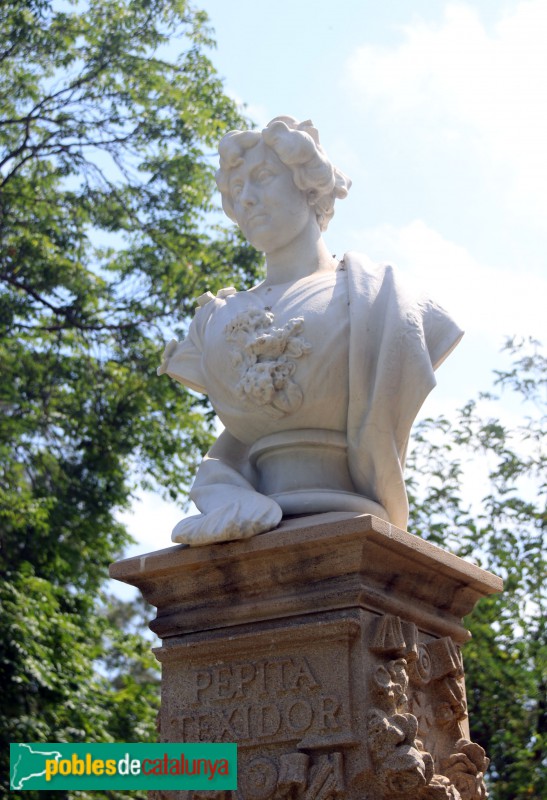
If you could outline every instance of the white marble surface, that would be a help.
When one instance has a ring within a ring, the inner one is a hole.
[[[216,176],[227,215],[236,222],[252,245],[266,253],[266,280],[244,293],[227,287],[215,296],[209,293],[201,297],[186,340],[168,344],[160,370],[188,387],[207,394],[226,429],[201,464],[190,495],[201,513],[183,520],[173,530],[173,541],[196,545],[245,538],[277,527],[283,515],[335,511],[371,512],[405,529],[408,509],[402,474],[408,438],[416,413],[435,382],[433,371],[460,340],[462,333],[440,306],[407,290],[389,265],[374,266],[365,256],[349,253],[340,261],[331,256],[321,235],[333,214],[335,198],[345,198],[351,182],[327,160],[313,124],[282,117],[272,121],[262,132],[231,132],[220,144],[221,167]]]

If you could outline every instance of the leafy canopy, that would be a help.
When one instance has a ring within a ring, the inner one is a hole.
[[[483,599],[467,620],[474,639],[463,648],[472,738],[484,747],[492,761],[489,772],[492,800],[522,800],[547,796],[547,771],[544,757],[547,740],[547,652],[545,602],[546,463],[545,438],[546,417],[547,361],[537,342],[508,341],[506,348],[512,359],[509,369],[497,372],[494,388],[516,399],[517,422],[500,414],[500,394],[488,392],[465,404],[453,419],[442,417],[423,421],[414,433],[414,446],[409,465],[411,509],[409,529],[503,577],[505,585],[503,594]],[[477,500],[470,504],[462,487],[470,473],[476,476],[469,488]]]
[[[107,603],[99,593],[108,565],[128,539],[114,512],[128,503],[137,484],[162,487],[172,498],[181,498],[195,460],[208,444],[210,411],[197,398],[155,377],[159,349],[167,334],[183,335],[196,295],[234,282],[238,287],[257,278],[256,255],[234,235],[216,228],[212,214],[212,152],[223,132],[242,123],[205,54],[212,43],[204,15],[182,0],[5,0],[0,6],[0,428],[0,680],[2,687],[0,725],[5,746],[10,741],[144,740],[153,737],[158,682],[146,640],[127,632],[128,609]],[[491,781],[494,800],[522,800],[547,793],[541,754],[545,741],[545,629],[541,537],[545,524],[545,455],[540,446],[544,425],[545,362],[538,349],[513,349],[514,367],[498,376],[498,388],[515,392],[529,412],[524,426],[505,423],[497,417],[492,396],[468,403],[454,419],[426,420],[418,429],[410,463],[411,529],[505,577],[506,593],[483,601],[469,621],[474,637],[465,654],[472,733],[492,757]],[[461,484],[479,452],[487,457],[484,497],[477,510],[465,501]]]
[[[235,235],[217,227],[213,210],[213,154],[220,136],[243,123],[206,56],[212,43],[205,15],[183,0],[7,0],[0,5],[0,399],[0,627],[0,679],[3,693],[0,720],[4,741],[154,739],[155,692],[146,642],[125,644],[99,594],[108,566],[127,541],[126,531],[116,520],[116,511],[127,505],[137,486],[156,486],[182,502],[193,464],[210,443],[211,412],[204,402],[154,374],[166,336],[183,335],[196,298],[207,289],[255,281],[258,268],[256,254]],[[101,660],[108,646],[107,667]]]

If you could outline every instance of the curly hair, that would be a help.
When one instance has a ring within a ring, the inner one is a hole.
[[[223,209],[229,218],[237,222],[229,187],[229,172],[243,162],[244,153],[258,144],[261,139],[271,148],[285,165],[290,168],[295,185],[305,193],[309,204],[314,209],[321,232],[326,230],[333,215],[335,200],[346,198],[352,181],[330,162],[319,141],[319,134],[310,119],[300,123],[290,116],[277,116],[261,131],[231,131],[223,137],[219,145],[220,167],[216,174],[216,183],[221,193]]]

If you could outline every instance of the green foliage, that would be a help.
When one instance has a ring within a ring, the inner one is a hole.
[[[464,649],[470,720],[473,739],[485,748],[492,761],[490,769],[491,797],[495,800],[522,800],[547,796],[547,773],[544,753],[547,740],[547,651],[545,609],[545,576],[544,535],[547,519],[545,507],[545,445],[547,362],[536,342],[509,342],[506,347],[513,360],[510,369],[496,373],[495,386],[506,393],[513,392],[517,401],[516,421],[499,419],[496,394],[484,394],[464,406],[453,421],[443,418],[425,420],[417,428],[409,469],[409,491],[412,505],[410,529],[501,576],[505,583],[504,594],[482,600],[467,622],[474,638]],[[462,486],[470,472],[474,477],[466,491]],[[470,492],[476,497],[472,504],[463,496]]]
[[[207,289],[254,282],[259,266],[253,253],[237,236],[214,225],[212,153],[222,133],[242,123],[205,54],[211,43],[206,16],[184,0],[7,0],[0,5],[0,391],[0,659],[2,755],[1,778],[6,778],[8,741],[153,740],[157,695],[147,642],[119,633],[120,618],[99,597],[108,564],[117,557],[129,537],[115,518],[139,485],[158,488],[182,503],[192,467],[211,441],[209,407],[170,381],[156,379],[156,369],[166,335],[184,335],[196,298]]]
[[[212,225],[213,168],[210,155],[223,132],[241,123],[205,53],[211,42],[205,16],[183,0],[5,0],[0,6],[0,547],[0,678],[1,780],[6,779],[8,741],[97,741],[154,739],[158,680],[148,642],[131,630],[133,610],[100,596],[107,567],[128,540],[115,515],[139,485],[158,488],[181,502],[194,462],[210,442],[210,409],[199,399],[154,375],[165,334],[184,335],[195,298],[206,290],[255,281],[258,268],[253,252],[235,235]],[[472,735],[492,756],[491,779],[493,800],[523,800],[547,794],[541,753],[545,743],[545,629],[541,538],[545,525],[544,435],[545,361],[535,346],[527,350],[512,343],[513,367],[497,376],[498,388],[515,393],[527,415],[524,424],[497,419],[493,394],[468,403],[454,419],[427,420],[419,426],[410,463],[411,529],[505,577],[505,594],[484,600],[468,621],[474,637],[465,650]],[[484,487],[478,507],[465,500],[461,482],[484,461]]]

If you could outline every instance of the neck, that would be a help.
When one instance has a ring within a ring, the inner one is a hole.
[[[321,235],[318,224],[306,228],[299,237],[281,249],[266,254],[266,277],[264,284],[271,285],[295,281],[321,271],[328,270],[333,271],[336,267],[336,261],[329,251]]]

